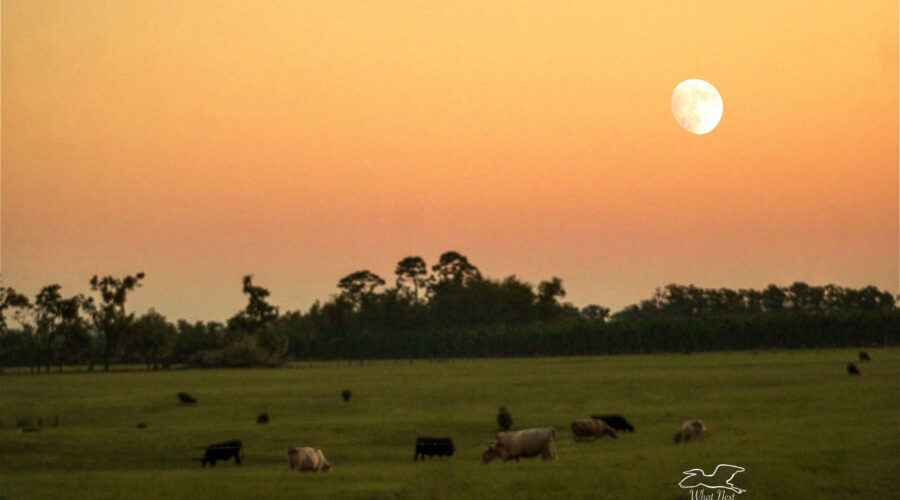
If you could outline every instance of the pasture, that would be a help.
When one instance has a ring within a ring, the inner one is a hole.
[[[298,363],[279,369],[136,371],[49,374],[5,373],[0,376],[0,492],[5,498],[275,498],[279,497],[393,499],[518,498],[690,498],[690,491],[677,486],[685,469],[700,468],[710,472],[721,462],[746,468],[733,481],[748,492],[735,498],[889,498],[896,495],[900,467],[899,412],[900,348],[868,349],[872,363],[858,363],[862,376],[847,376],[846,362],[856,360],[857,349],[521,359],[470,359],[441,362],[403,361]],[[543,463],[539,458],[481,464],[479,455],[498,430],[495,418],[499,406],[508,407],[515,429],[549,425],[557,428],[557,461]],[[635,432],[589,442],[573,442],[570,422],[594,413],[621,413],[635,426]],[[328,473],[289,472],[286,451],[287,446],[320,446],[334,468]],[[230,461],[202,469],[199,461],[207,444],[234,438],[244,441],[244,465]],[[456,455],[413,463],[416,436],[453,437]],[[672,436],[690,417],[704,420],[711,434],[707,439],[674,446]],[[22,417],[44,419],[41,432],[20,433],[13,424]],[[180,404],[176,396],[182,390],[197,398],[196,405]],[[268,412],[270,423],[256,424],[258,413]],[[340,397],[344,388],[353,391],[348,403]],[[59,427],[46,426],[58,414]]]

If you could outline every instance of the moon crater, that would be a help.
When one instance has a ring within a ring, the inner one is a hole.
[[[671,102],[672,111],[676,120],[682,128],[689,132],[700,135],[708,133],[716,127],[721,119],[723,111],[723,103],[720,95],[714,86],[703,80],[697,79],[689,79],[678,84],[673,91]]]

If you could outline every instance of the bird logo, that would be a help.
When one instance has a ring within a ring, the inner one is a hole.
[[[687,476],[678,483],[681,488],[694,488],[700,486],[712,489],[727,489],[739,494],[744,493],[746,490],[737,487],[732,484],[735,475],[746,470],[738,466],[726,464],[719,464],[711,475],[706,474],[702,469],[693,469],[682,472]]]

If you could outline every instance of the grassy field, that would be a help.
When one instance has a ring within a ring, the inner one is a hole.
[[[289,496],[313,498],[592,498],[690,498],[689,491],[677,487],[684,471],[696,467],[710,472],[721,462],[746,468],[733,482],[747,491],[742,498],[896,498],[900,463],[900,348],[869,349],[873,362],[859,365],[863,376],[848,377],[844,366],[856,357],[856,350],[795,351],[520,359],[345,363],[301,363],[283,369],[40,374],[0,374],[0,494],[6,498],[271,498]],[[511,411],[515,428],[554,426],[558,431],[557,460],[480,464],[480,453],[496,432],[495,415],[501,404]],[[636,432],[590,442],[573,442],[569,428],[571,421],[597,412],[622,413],[636,426]],[[320,446],[334,466],[329,473],[292,473],[287,468],[286,446]],[[229,462],[202,469],[199,462],[206,444],[233,438],[244,440],[245,465]],[[454,457],[413,463],[414,441],[418,435],[452,436],[458,450]],[[705,440],[674,446],[672,436],[690,417],[704,419],[712,435]],[[13,427],[16,419],[42,417],[43,431],[23,434]],[[200,401],[194,407],[178,404],[176,393],[190,392]],[[256,424],[256,415],[265,410],[272,418],[267,425]],[[340,392],[347,387],[354,393],[349,403],[342,402]],[[58,415],[59,427],[47,426]]]

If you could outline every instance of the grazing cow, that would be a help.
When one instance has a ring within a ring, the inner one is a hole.
[[[634,428],[622,415],[592,415],[590,418],[602,420],[617,431],[625,431],[634,432]]]
[[[674,443],[676,444],[694,439],[698,439],[707,436],[707,430],[705,424],[700,420],[693,420],[685,421],[680,432],[674,434]]]
[[[269,416],[267,413],[263,412],[263,413],[259,414],[257,419],[257,423],[259,424],[268,423],[269,421]]]
[[[342,393],[342,397],[344,402],[348,402],[351,397],[352,394],[350,390],[344,390]]]
[[[295,471],[321,471],[326,472],[330,470],[332,466],[319,448],[303,447],[293,447],[287,449],[290,470]]]
[[[481,461],[486,464],[498,456],[505,462],[511,459],[528,458],[541,455],[544,460],[555,460],[554,445],[556,433],[552,426],[542,428],[534,428],[517,431],[498,433],[496,438],[483,453]]]
[[[614,438],[618,438],[615,430],[603,420],[591,418],[592,419],[582,419],[573,421],[571,425],[574,440],[578,441],[583,438],[596,438],[605,435],[609,435]]]
[[[148,426],[144,423],[138,423],[136,427],[140,429],[145,428]]]
[[[416,447],[415,449],[414,462],[420,458],[424,461],[426,456],[453,456],[455,449],[452,439],[446,438],[418,437],[416,441]]]
[[[512,423],[512,418],[511,416],[505,407],[500,407],[497,416],[497,423],[501,430],[506,431],[511,427]]]
[[[181,392],[177,394],[179,399],[182,403],[190,404],[193,404],[197,402],[197,400],[185,392]]]
[[[218,460],[227,460],[233,457],[237,465],[241,465],[242,447],[242,442],[239,440],[232,440],[214,444],[207,447],[205,454],[201,461],[204,468],[207,462],[214,466]]]
[[[870,356],[864,351],[860,351],[859,354],[859,360],[862,362],[867,362],[871,361]]]
[[[860,375],[860,373],[858,369],[855,364],[851,363],[848,363],[847,368],[848,374],[853,375]]]

